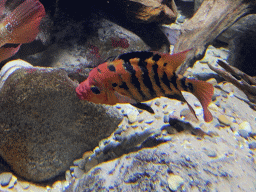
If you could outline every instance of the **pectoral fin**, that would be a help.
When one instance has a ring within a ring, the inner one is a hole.
[[[133,106],[140,109],[148,111],[150,113],[154,114],[154,110],[149,106],[146,104],[138,102],[135,100],[118,92],[116,91],[114,91],[114,94],[117,100],[117,103],[129,103]]]
[[[114,91],[114,95],[115,95],[118,102],[116,103],[137,103],[135,100],[129,97],[119,93],[116,91]]]

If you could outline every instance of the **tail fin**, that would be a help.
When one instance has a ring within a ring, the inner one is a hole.
[[[204,114],[204,118],[205,122],[209,122],[212,121],[213,118],[211,113],[207,108],[211,101],[214,91],[213,85],[209,83],[203,81],[190,79],[186,79],[186,83],[187,87],[192,94],[195,95],[200,102],[203,108]]]
[[[10,35],[6,43],[11,43],[15,44],[26,43],[33,41],[36,37],[39,31],[39,27],[41,19],[45,16],[45,10],[42,4],[37,0],[27,0],[20,5],[8,16],[3,20],[3,24],[7,30],[10,34]]]

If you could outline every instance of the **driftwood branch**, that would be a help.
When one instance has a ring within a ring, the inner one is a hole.
[[[243,16],[250,11],[252,7],[256,4],[256,0],[204,0],[202,4],[198,10],[192,18],[185,22],[181,29],[181,34],[177,42],[176,41],[174,52],[176,53],[191,48],[195,48],[193,54],[189,55],[186,61],[176,72],[182,75],[190,65],[196,60],[202,58],[208,44],[212,42],[215,38],[242,16]]]
[[[212,70],[221,76],[227,81],[230,82],[240,89],[245,93],[248,98],[252,103],[248,103],[256,110],[256,78],[250,76],[246,74],[234,67],[229,65],[226,63],[220,60],[218,60],[218,64],[226,71],[219,69],[218,69],[209,64],[208,65],[210,68]]]

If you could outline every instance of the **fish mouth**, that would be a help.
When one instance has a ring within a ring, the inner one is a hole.
[[[82,90],[81,89],[80,84],[77,88],[76,86],[76,93],[77,97],[81,100],[85,100],[85,98]]]

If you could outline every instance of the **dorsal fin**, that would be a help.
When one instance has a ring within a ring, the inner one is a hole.
[[[118,58],[123,60],[125,61],[129,61],[129,60],[134,58],[138,58],[142,60],[145,60],[153,56],[153,52],[145,51],[139,51],[135,52],[125,53],[119,56]]]
[[[139,64],[139,61],[144,61],[148,62],[152,64],[156,61],[158,65],[162,67],[163,65],[166,69],[165,70],[168,74],[166,75],[170,75],[174,73],[176,70],[185,60],[188,52],[192,50],[190,49],[188,49],[188,50],[171,55],[168,53],[159,53],[154,51],[152,52],[143,51],[137,52],[126,53],[119,56],[118,59],[120,59],[124,61],[125,62],[131,63],[133,65],[146,65],[146,63],[144,62],[140,62]]]
[[[171,55],[167,53],[168,54],[161,54],[162,58],[161,56],[161,61],[159,62],[163,62],[163,66],[164,65],[166,69],[164,70],[168,73],[169,71],[170,75],[169,73],[170,76],[173,72],[175,72],[178,67],[184,62],[187,56],[188,52],[189,52],[193,49],[188,49],[188,50],[174,54]]]

